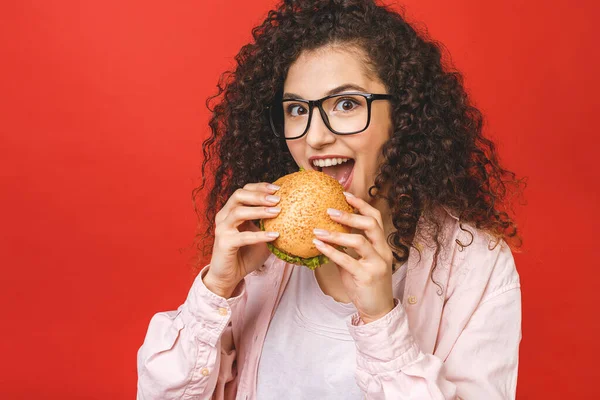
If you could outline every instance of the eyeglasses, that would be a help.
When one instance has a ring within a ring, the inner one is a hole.
[[[327,96],[318,100],[288,99],[277,101],[269,109],[270,125],[275,136],[287,140],[298,139],[305,135],[309,130],[314,108],[317,107],[324,123],[331,132],[338,135],[350,135],[362,132],[369,127],[371,116],[371,103],[376,100],[390,100],[393,96],[385,94],[350,93],[344,93]]]

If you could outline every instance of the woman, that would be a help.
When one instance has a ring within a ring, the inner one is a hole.
[[[212,398],[225,399],[456,399],[506,399],[515,397],[520,333],[520,283],[508,244],[518,241],[515,223],[504,210],[505,200],[519,186],[513,174],[499,166],[493,143],[482,136],[482,116],[469,102],[458,73],[443,69],[439,47],[421,36],[396,13],[369,0],[286,0],[253,31],[255,42],[244,47],[236,58],[238,66],[225,83],[211,120],[212,135],[205,144],[204,171],[216,157],[215,182],[207,200],[208,236],[214,236],[211,261],[196,279],[184,304],[176,311],[155,314],[138,355],[138,399]],[[341,181],[354,214],[330,210],[330,218],[352,228],[352,234],[336,234],[316,229],[314,243],[332,261],[314,271],[290,265],[271,256],[265,244],[278,236],[278,232],[261,232],[251,221],[278,215],[277,187],[269,183],[300,168],[321,169]],[[345,246],[345,253],[332,245]]]

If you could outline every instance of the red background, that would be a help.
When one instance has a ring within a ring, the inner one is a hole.
[[[153,313],[175,308],[184,300],[192,280],[190,247],[196,224],[189,195],[199,178],[200,144],[207,133],[205,98],[214,93],[219,73],[233,65],[233,56],[250,38],[250,29],[264,17],[274,1],[104,1],[100,2],[60,1],[49,2],[5,1],[0,5],[0,247],[1,279],[0,397],[4,399],[62,398],[124,399],[135,397],[137,351]],[[597,39],[598,2],[592,1],[543,1],[406,0],[408,17],[426,23],[433,37],[446,44],[475,101],[487,116],[487,133],[498,141],[502,158],[508,167],[529,178],[528,205],[519,214],[525,241],[524,251],[516,257],[523,284],[524,321],[518,399],[598,398],[598,295],[600,262],[593,250],[596,243],[600,173],[597,165],[599,69]]]

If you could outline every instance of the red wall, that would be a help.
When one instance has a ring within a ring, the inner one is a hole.
[[[184,300],[192,278],[189,265],[195,220],[189,196],[199,177],[200,143],[207,133],[204,99],[214,92],[219,73],[231,65],[234,54],[250,37],[250,29],[262,19],[272,1],[106,1],[3,2],[0,6],[0,302],[2,306],[0,350],[0,397],[4,399],[60,398],[133,399],[136,381],[136,351],[142,342],[150,317],[159,310],[174,309]],[[598,398],[598,370],[598,316],[599,260],[592,252],[597,242],[599,172],[597,152],[599,101],[597,34],[598,3],[593,1],[506,2],[406,0],[409,17],[426,23],[432,35],[446,44],[478,106],[487,114],[487,132],[498,140],[505,165],[529,177],[528,206],[519,214],[526,245],[523,253],[516,256],[523,283],[524,324],[519,389],[519,399]]]

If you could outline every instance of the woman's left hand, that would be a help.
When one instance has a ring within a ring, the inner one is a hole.
[[[393,254],[386,241],[380,212],[363,200],[350,194],[346,194],[348,204],[357,210],[359,214],[353,214],[331,209],[327,210],[333,221],[364,232],[364,236],[357,233],[343,233],[324,231],[316,228],[314,232],[318,239],[314,240],[316,247],[326,256],[338,266],[342,281],[347,293],[364,323],[372,322],[384,316],[394,308],[394,301],[392,289],[392,272]],[[358,255],[358,260],[330,245],[331,244],[353,249]]]

